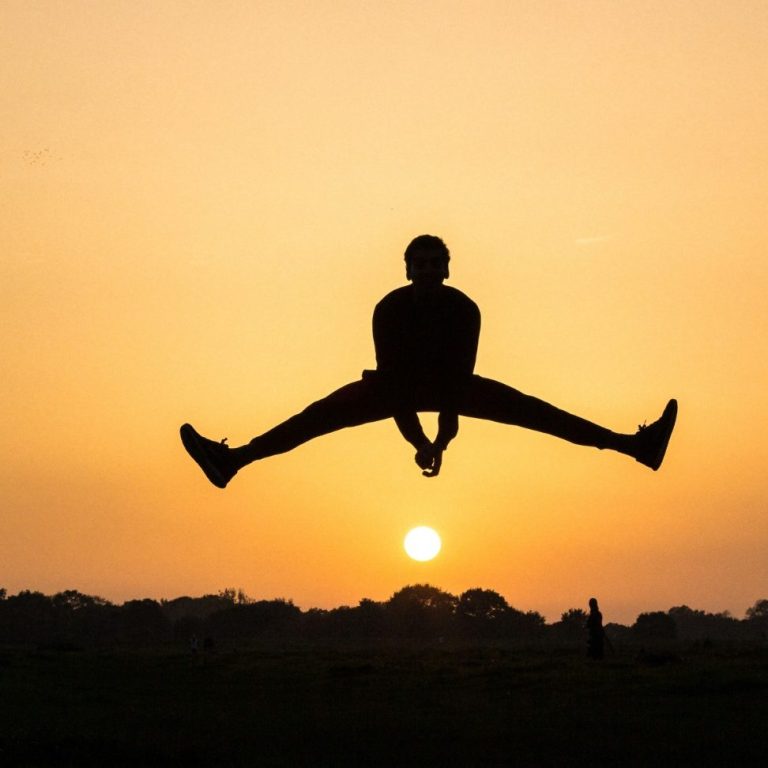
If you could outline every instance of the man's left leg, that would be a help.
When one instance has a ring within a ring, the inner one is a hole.
[[[656,470],[662,462],[677,414],[677,404],[674,399],[669,402],[661,418],[647,427],[642,427],[634,434],[617,433],[587,420],[564,411],[540,399],[527,395],[499,382],[479,376],[474,374],[463,392],[459,414],[523,427],[552,435],[576,444],[613,450],[635,458],[639,462]]]

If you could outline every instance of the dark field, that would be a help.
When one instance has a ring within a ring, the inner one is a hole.
[[[0,765],[208,765],[404,766],[409,765],[766,765],[768,713],[768,653],[720,654],[710,651],[679,657],[639,660],[619,654],[595,664],[570,651],[537,652],[492,648],[432,647],[339,649],[299,648],[276,650],[221,651],[199,656],[177,652],[0,651]]]

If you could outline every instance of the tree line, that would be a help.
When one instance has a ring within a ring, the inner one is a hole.
[[[172,644],[194,644],[194,648],[238,647],[261,641],[298,641],[457,640],[514,643],[526,646],[577,646],[584,642],[587,613],[579,607],[563,612],[559,621],[548,624],[539,612],[516,610],[496,591],[474,587],[457,596],[426,583],[404,586],[387,600],[380,602],[365,598],[356,606],[301,610],[289,599],[253,600],[241,590],[225,589],[215,595],[164,600],[140,599],[118,604],[70,589],[50,596],[27,590],[11,596],[0,587],[0,641],[1,645],[60,649],[142,647]],[[630,627],[610,622],[605,629],[611,643],[647,646],[660,643],[764,645],[768,642],[768,599],[761,599],[748,609],[744,619],[736,619],[727,612],[713,614],[683,606],[640,614]]]

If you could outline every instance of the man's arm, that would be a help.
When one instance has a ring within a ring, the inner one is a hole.
[[[457,345],[459,373],[468,376],[472,375],[476,360],[481,324],[481,317],[479,309],[475,303],[469,299],[465,307],[462,325],[458,333]]]
[[[442,451],[446,450],[448,445],[456,436],[458,432],[458,414],[454,411],[441,411],[438,417],[438,433],[433,445]]]
[[[416,450],[415,461],[422,470],[424,475],[428,477],[436,476],[439,472],[442,461],[442,448],[438,449],[436,445],[429,441],[424,432],[416,412],[403,412],[395,414],[394,419],[402,435]]]
[[[398,321],[398,292],[393,292],[378,303],[373,313],[372,324],[373,337],[377,363],[377,370],[386,377],[391,395],[396,402],[404,393],[404,385],[398,370],[399,355],[401,354],[402,336]],[[394,419],[401,434],[417,451],[422,450],[429,443],[416,412],[403,409],[394,414]]]
[[[442,455],[448,444],[458,432],[458,414],[451,412],[440,412],[438,419],[438,435],[434,442],[430,442],[424,432],[417,413],[413,412],[403,412],[395,415],[394,419],[402,435],[416,450],[415,461],[426,477],[434,477],[439,474],[442,463]]]
[[[461,388],[461,382],[469,378],[473,373],[478,347],[481,321],[479,309],[475,303],[465,297],[466,302],[463,307],[461,322],[454,332],[455,356],[454,385],[457,390]],[[456,436],[458,432],[458,413],[453,410],[446,410],[439,413],[438,424],[438,433],[434,443],[434,448],[442,453]]]
[[[423,471],[422,474],[427,477],[434,477],[439,474],[442,464],[442,455],[449,443],[456,435],[458,431],[458,414],[454,412],[444,412],[439,413],[438,420],[438,435],[433,443],[428,442],[421,448],[417,450],[415,461]]]
[[[412,445],[417,451],[422,450],[427,446],[431,444],[424,432],[417,413],[415,412],[402,412],[394,414],[394,419],[397,426],[404,439]]]

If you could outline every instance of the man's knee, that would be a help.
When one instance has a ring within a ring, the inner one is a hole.
[[[463,395],[459,411],[461,415],[509,423],[516,423],[529,404],[533,405],[537,400],[503,383],[474,374]]]
[[[319,426],[336,429],[385,418],[392,415],[376,382],[363,379],[344,386],[325,397],[309,405],[299,416],[306,420]]]

